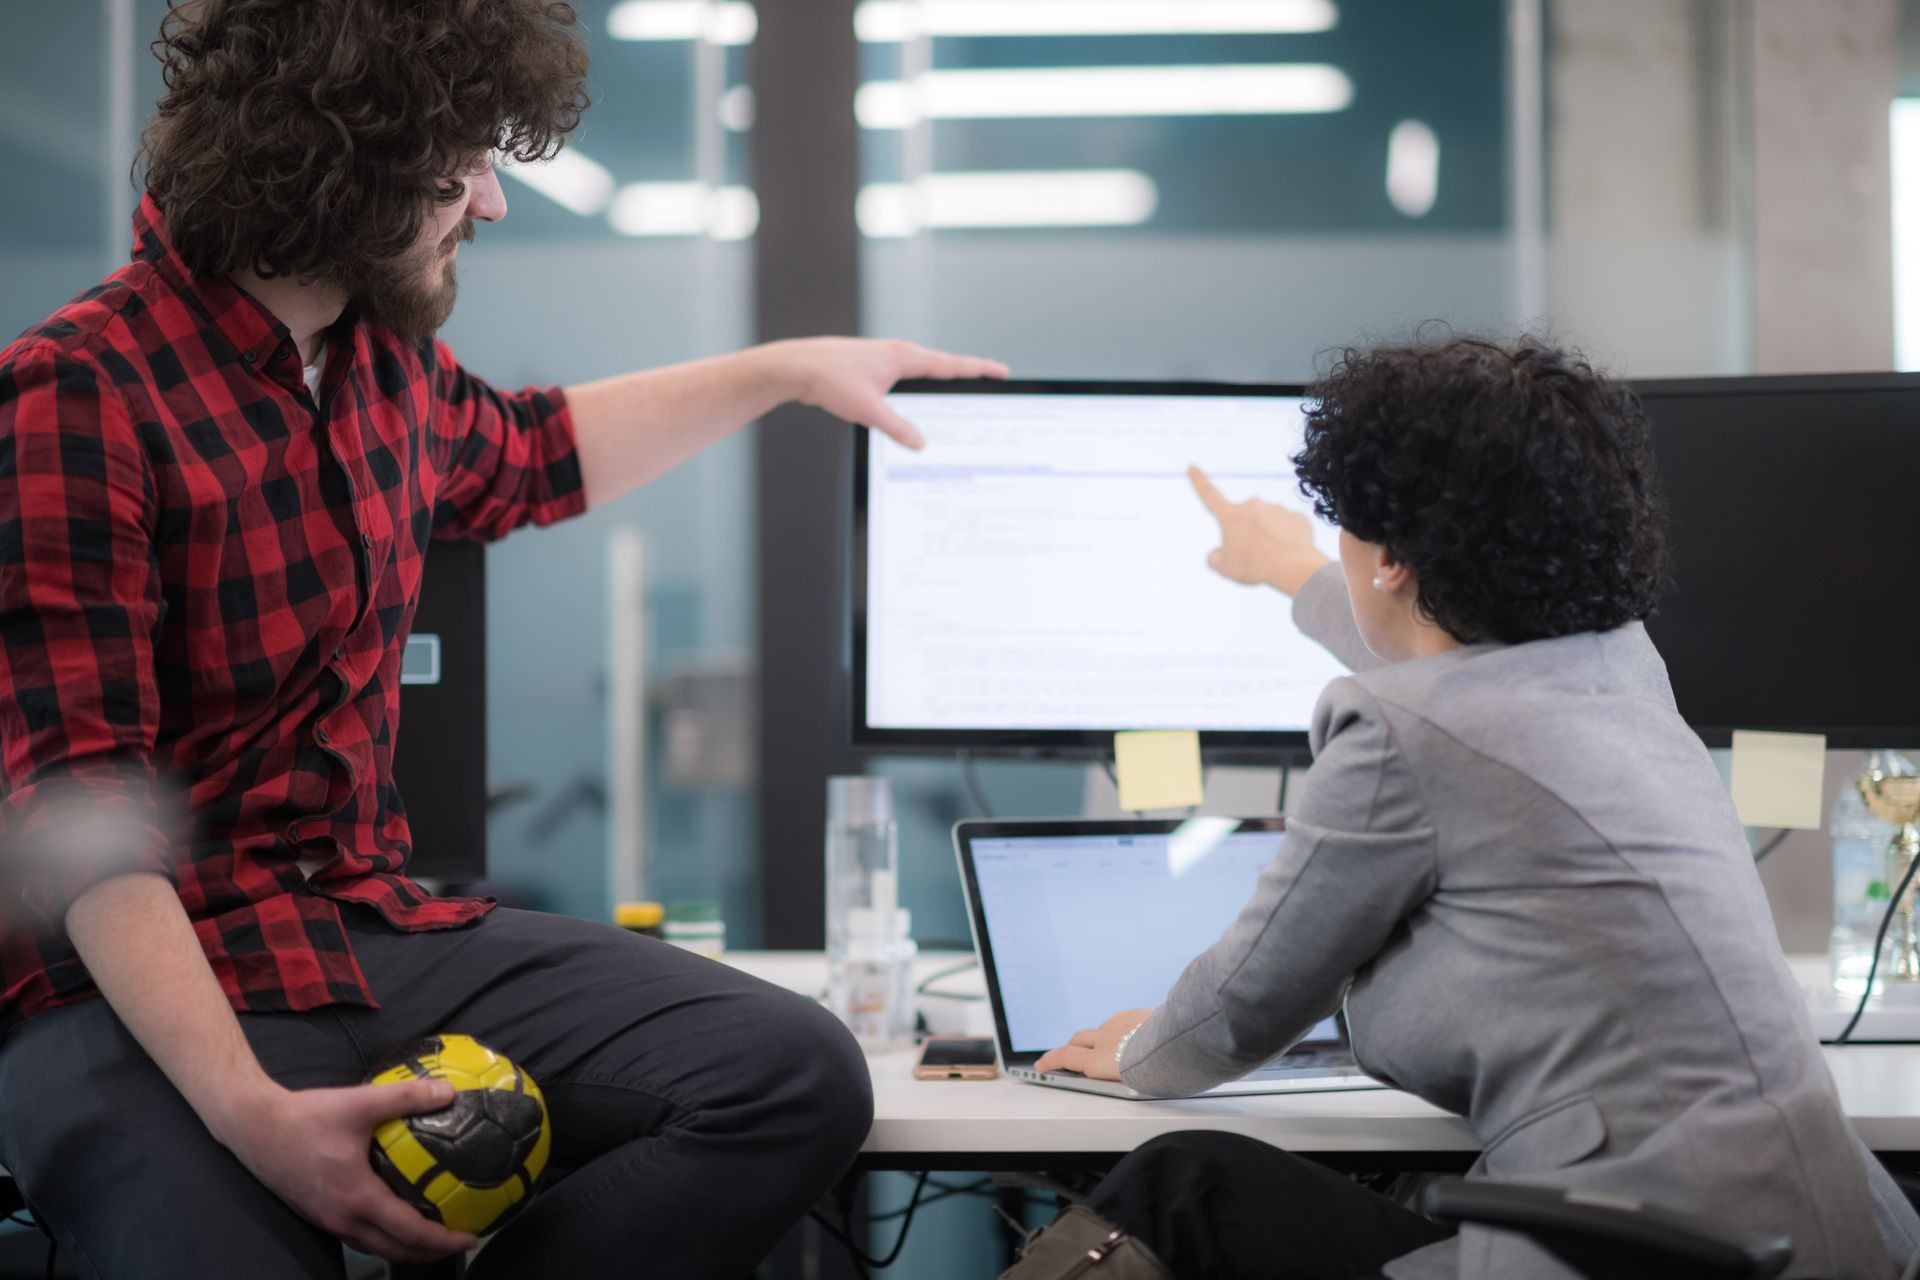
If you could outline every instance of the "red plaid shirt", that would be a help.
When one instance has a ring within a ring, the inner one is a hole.
[[[365,903],[403,931],[458,927],[486,913],[491,901],[433,897],[402,874],[410,849],[409,825],[392,781],[402,649],[412,621],[429,537],[493,540],[526,523],[547,524],[583,511],[585,499],[569,413],[558,388],[502,394],[465,372],[442,342],[413,345],[349,313],[330,331],[326,370],[315,404],[287,328],[231,281],[189,278],[151,198],[136,213],[133,261],[0,352],[0,827],[0,1033],[35,1012],[97,993],[61,927],[66,907],[91,883],[130,870],[158,871],[173,880],[218,979],[236,1009],[265,1011],[376,1003],[346,941],[340,903]],[[329,858],[309,883],[295,859]]]

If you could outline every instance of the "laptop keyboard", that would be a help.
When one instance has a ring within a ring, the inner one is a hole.
[[[1276,1060],[1249,1073],[1240,1079],[1257,1079],[1280,1077],[1328,1076],[1362,1073],[1349,1055],[1336,1051],[1295,1053]],[[1026,1072],[1036,1078],[1050,1077],[1083,1078],[1081,1073],[1060,1067],[1044,1073]]]
[[[1298,1074],[1304,1070],[1334,1072],[1359,1070],[1350,1055],[1335,1051],[1290,1054],[1248,1074],[1252,1078]]]

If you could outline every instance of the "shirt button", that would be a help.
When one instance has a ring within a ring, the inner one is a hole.
[[[345,655],[344,646],[338,646],[333,652],[333,658],[336,660],[343,660]]]
[[[250,348],[242,352],[242,357],[244,361],[251,364],[255,362],[257,358],[257,353]]]
[[[374,541],[370,534],[362,534],[362,542],[364,547],[371,550],[374,544]]]
[[[316,729],[315,736],[316,740],[319,744],[324,745],[329,741],[329,737],[325,728]]]

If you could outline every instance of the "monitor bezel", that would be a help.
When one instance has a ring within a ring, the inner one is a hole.
[[[1111,756],[1114,733],[1139,726],[1121,725],[1102,730],[965,728],[961,729],[879,729],[868,724],[867,677],[869,443],[863,435],[855,440],[854,456],[850,609],[851,739],[856,748],[908,753],[969,751],[1000,756],[1088,758]],[[896,384],[893,394],[1236,397],[1303,398],[1307,389],[1303,383],[1245,383],[1182,381],[915,379]],[[1210,760],[1222,762],[1301,763],[1310,757],[1307,732],[1303,730],[1201,730],[1202,753]]]

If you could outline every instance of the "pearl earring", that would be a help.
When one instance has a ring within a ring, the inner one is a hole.
[[[1377,576],[1372,579],[1372,587],[1377,590],[1383,589],[1383,582],[1381,577]]]

